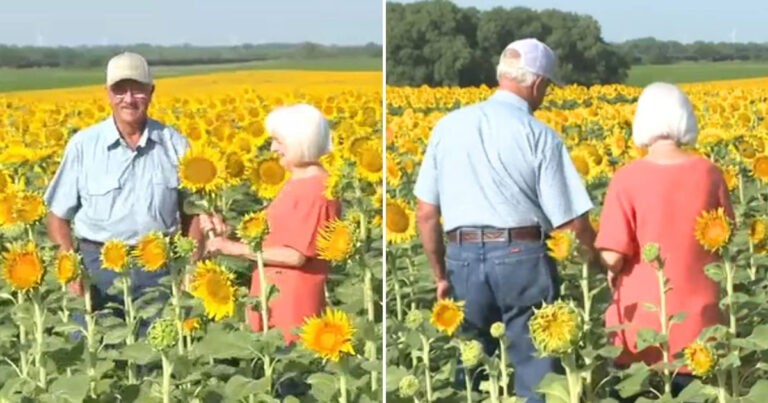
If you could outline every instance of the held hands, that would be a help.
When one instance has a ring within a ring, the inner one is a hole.
[[[230,230],[229,226],[224,221],[221,215],[217,214],[201,214],[199,217],[199,223],[201,231],[206,235],[204,254],[208,255],[217,253],[230,254],[230,250],[233,242],[226,237]]]

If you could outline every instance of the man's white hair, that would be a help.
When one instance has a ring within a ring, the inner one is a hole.
[[[510,79],[515,81],[522,86],[527,87],[533,84],[538,76],[537,74],[530,71],[524,67],[521,62],[521,58],[519,52],[515,49],[510,48],[503,51],[500,57],[499,62],[496,68],[496,76],[498,81],[504,78]]]
[[[661,82],[655,82],[645,87],[638,100],[633,122],[632,133],[634,143],[641,147],[647,147],[659,139],[670,139],[679,144],[695,145],[697,139],[698,131],[697,121],[690,100],[679,88],[672,84]]]
[[[273,110],[266,116],[265,125],[267,132],[280,138],[292,152],[298,152],[300,162],[314,162],[331,150],[331,140],[329,123],[319,110],[311,105],[302,103],[293,105],[279,107]]]

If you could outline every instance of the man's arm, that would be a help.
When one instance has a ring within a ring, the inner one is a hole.
[[[439,206],[422,201],[419,198],[417,204],[416,219],[422,244],[432,270],[437,288],[438,298],[442,299],[449,296],[450,287],[446,273],[445,262],[445,246],[443,242],[443,230],[440,220],[440,210]]]
[[[50,239],[53,243],[59,246],[59,250],[63,252],[73,250],[73,240],[71,232],[70,222],[67,220],[58,216],[52,212],[49,211],[47,218],[47,232]]]

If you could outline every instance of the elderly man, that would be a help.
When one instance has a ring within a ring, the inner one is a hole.
[[[106,293],[120,274],[101,268],[100,251],[106,241],[114,239],[133,245],[144,235],[152,231],[170,234],[183,230],[199,242],[201,238],[196,218],[181,214],[181,200],[177,170],[179,160],[189,147],[188,140],[173,129],[148,117],[148,110],[155,90],[149,67],[145,59],[138,54],[126,52],[113,57],[108,63],[106,73],[106,90],[112,113],[109,117],[73,135],[66,146],[62,161],[45,194],[46,203],[50,210],[47,219],[48,235],[62,252],[78,247],[92,282],[91,292],[94,309],[102,309],[109,301],[123,306],[122,296]],[[154,272],[131,270],[132,292],[137,299],[148,287],[157,286],[160,279],[168,274],[167,269]],[[78,295],[82,295],[82,281],[69,288]],[[142,334],[147,324],[143,323],[139,330]],[[69,224],[74,223],[74,238]]]
[[[504,323],[509,344],[508,355],[515,367],[514,382],[516,394],[533,402],[545,401],[534,389],[548,372],[561,370],[560,364],[555,358],[538,358],[529,336],[528,323],[534,308],[544,302],[551,302],[559,297],[559,281],[555,263],[548,255],[544,241],[553,228],[574,230],[591,262],[596,255],[593,250],[594,234],[586,215],[593,205],[563,143],[553,130],[531,114],[540,107],[551,83],[555,82],[556,56],[548,46],[535,39],[523,39],[511,43],[502,53],[497,68],[498,90],[487,100],[449,113],[436,124],[429,141],[414,190],[418,199],[417,218],[421,240],[433,271],[439,299],[450,297],[465,301],[464,331],[475,333],[489,354],[493,354],[497,345],[488,330],[495,321]],[[464,384],[463,370],[457,372],[457,388]],[[449,242],[447,248],[442,243],[445,230]],[[479,388],[479,377],[475,377],[475,390]]]

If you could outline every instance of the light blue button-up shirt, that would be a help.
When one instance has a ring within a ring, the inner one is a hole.
[[[68,141],[62,161],[44,196],[48,207],[55,215],[73,222],[74,237],[100,242],[117,239],[133,245],[146,233],[156,230],[166,234],[176,233],[180,228],[178,162],[189,147],[189,141],[175,130],[150,118],[134,152],[120,136],[112,116],[77,133]]]
[[[535,118],[524,100],[511,92],[498,90],[487,100],[451,112],[442,118],[433,129],[413,192],[420,200],[440,206],[445,232],[467,226],[487,226],[499,228],[508,228],[539,225],[547,232],[590,210],[593,205],[582,180],[572,162],[565,146],[554,130]]]

